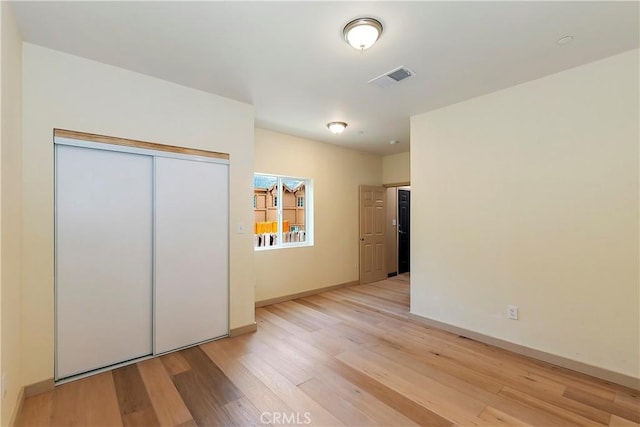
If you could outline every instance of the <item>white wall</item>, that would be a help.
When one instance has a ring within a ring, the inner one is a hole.
[[[23,204],[23,344],[24,384],[30,384],[53,377],[54,334],[53,265],[53,156],[52,131],[57,128],[230,153],[230,217],[232,232],[230,236],[230,327],[235,328],[254,322],[254,260],[251,234],[234,234],[236,222],[251,224],[254,218],[251,205],[253,166],[253,110],[251,106],[136,73],[25,43],[23,50],[23,165],[24,181]]]
[[[0,117],[0,169],[0,207],[1,227],[0,264],[0,290],[1,334],[0,351],[2,356],[0,363],[2,374],[6,375],[7,396],[2,400],[0,423],[4,426],[9,424],[15,411],[19,392],[22,385],[21,358],[21,335],[20,322],[21,304],[22,242],[22,233],[21,224],[22,218],[21,135],[21,101],[22,42],[17,27],[10,2],[3,1],[0,5],[1,26]]]
[[[385,156],[383,158],[383,184],[407,184],[410,180],[410,152],[406,152]]]
[[[639,130],[638,49],[586,65],[411,118],[412,239],[411,244],[412,272],[411,311],[416,314],[636,378],[640,376],[638,240],[639,232]],[[520,321],[506,320],[507,304],[520,306]]]
[[[256,301],[264,300],[358,280],[359,276],[358,263],[359,240],[358,185],[380,185],[382,178],[382,160],[380,156],[360,152],[262,129],[255,129],[255,172],[279,174],[313,179],[314,191],[314,246],[260,251],[255,253],[256,279]]]

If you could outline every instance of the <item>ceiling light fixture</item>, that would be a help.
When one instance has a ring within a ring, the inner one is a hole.
[[[329,130],[333,133],[335,134],[339,134],[343,132],[346,128],[347,127],[347,123],[343,122],[335,121],[337,122],[331,122],[326,125]]]
[[[347,23],[343,30],[344,39],[352,46],[357,49],[363,51],[373,45],[381,35],[383,31],[383,27],[379,20],[371,18],[359,18]]]
[[[389,143],[391,145],[395,145],[401,142],[398,140],[390,140]]]

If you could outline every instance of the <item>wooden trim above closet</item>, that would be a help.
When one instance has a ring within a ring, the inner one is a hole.
[[[54,137],[60,137],[86,141],[116,145],[145,149],[197,156],[229,160],[229,154],[204,150],[181,147],[134,140],[73,131],[61,129],[54,129]]]
[[[399,187],[410,186],[410,182],[408,181],[404,182],[394,183],[383,184],[383,187],[388,188]]]

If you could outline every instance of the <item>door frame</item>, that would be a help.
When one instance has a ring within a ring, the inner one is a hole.
[[[393,218],[389,217],[386,217],[387,226],[390,226],[395,228],[394,238],[395,242],[395,252],[394,250],[395,264],[396,266],[395,271],[391,272],[387,271],[387,276],[392,277],[398,275],[398,262],[399,250],[398,219],[398,189],[401,189],[403,187],[411,187],[410,180],[405,182],[391,183],[387,184],[383,184],[384,189],[394,189],[396,197],[394,213]],[[395,224],[392,224],[391,220],[395,220]]]

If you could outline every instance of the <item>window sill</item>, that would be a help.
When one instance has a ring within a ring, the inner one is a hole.
[[[289,244],[284,245],[272,246],[254,247],[254,251],[257,252],[268,251],[282,249],[301,248],[306,247],[310,247],[314,246],[313,243],[307,242],[303,243],[299,243]]]

